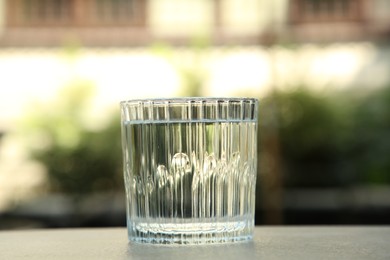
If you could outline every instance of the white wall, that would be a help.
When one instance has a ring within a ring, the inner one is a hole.
[[[152,0],[148,1],[149,7],[148,22],[152,33],[158,36],[196,36],[210,32],[213,24],[213,1],[207,0]]]
[[[149,23],[152,33],[159,36],[193,36],[199,34],[211,32],[214,22],[214,1],[210,0],[149,0]],[[285,25],[287,14],[288,0],[221,0],[221,12],[222,26],[225,33],[234,36],[244,36],[257,35],[271,25],[273,30],[282,29]]]
[[[285,24],[287,8],[287,0],[275,0],[271,1],[267,0],[222,0],[222,24],[228,34],[241,36],[250,35],[256,35],[270,27],[274,30],[283,28]]]

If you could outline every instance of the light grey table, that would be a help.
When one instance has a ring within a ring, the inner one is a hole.
[[[250,242],[235,243],[201,246],[193,246],[151,245],[128,243],[125,228],[73,229],[30,230],[14,231],[0,231],[0,259],[186,259],[211,259],[215,260],[236,259],[352,259],[390,259],[390,227],[380,226],[373,227],[367,226],[316,226],[294,227],[283,226],[279,227],[262,227],[256,227],[254,240]]]

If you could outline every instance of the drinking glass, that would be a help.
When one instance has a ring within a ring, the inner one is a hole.
[[[179,98],[175,99],[150,99],[121,101],[122,142],[127,213],[127,226],[129,240],[137,242],[160,243],[197,244],[216,243],[238,241],[251,239],[254,227],[255,197],[257,158],[257,132],[258,100],[250,98]]]

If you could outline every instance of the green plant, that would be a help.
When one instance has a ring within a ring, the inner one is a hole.
[[[88,113],[90,113],[94,87],[92,83],[80,80],[73,82],[62,90],[57,98],[49,103],[38,103],[33,105],[25,121],[26,136],[29,137],[31,156],[45,165],[47,169],[49,187],[52,192],[60,192],[75,195],[82,195],[93,192],[100,191],[116,190],[122,187],[120,136],[120,123],[119,116],[113,116],[102,127],[92,128],[86,124]]]
[[[353,145],[351,148],[351,159],[355,162],[353,166],[355,171],[359,173],[359,182],[369,184],[390,184],[390,162],[389,158],[390,152],[390,86],[371,92],[367,95],[361,97],[354,113],[355,122],[354,125],[354,136]]]
[[[321,186],[336,186],[343,185],[351,181],[352,176],[344,174],[346,167],[343,163],[347,155],[347,145],[351,136],[350,125],[350,107],[340,105],[342,97],[335,95],[322,95],[312,92],[305,88],[300,88],[294,91],[284,92],[274,92],[263,100],[261,108],[260,125],[260,135],[263,140],[268,137],[270,132],[269,127],[273,128],[271,132],[275,132],[277,136],[279,154],[274,156],[279,157],[278,162],[283,178],[284,186],[306,187]]]

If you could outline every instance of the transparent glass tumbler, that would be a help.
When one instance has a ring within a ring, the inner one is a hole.
[[[258,100],[249,98],[180,98],[174,99],[131,100],[121,102],[122,139],[127,212],[127,224],[129,240],[137,242],[157,243],[202,244],[238,241],[251,239],[254,227],[255,191],[257,160],[257,120]]]

